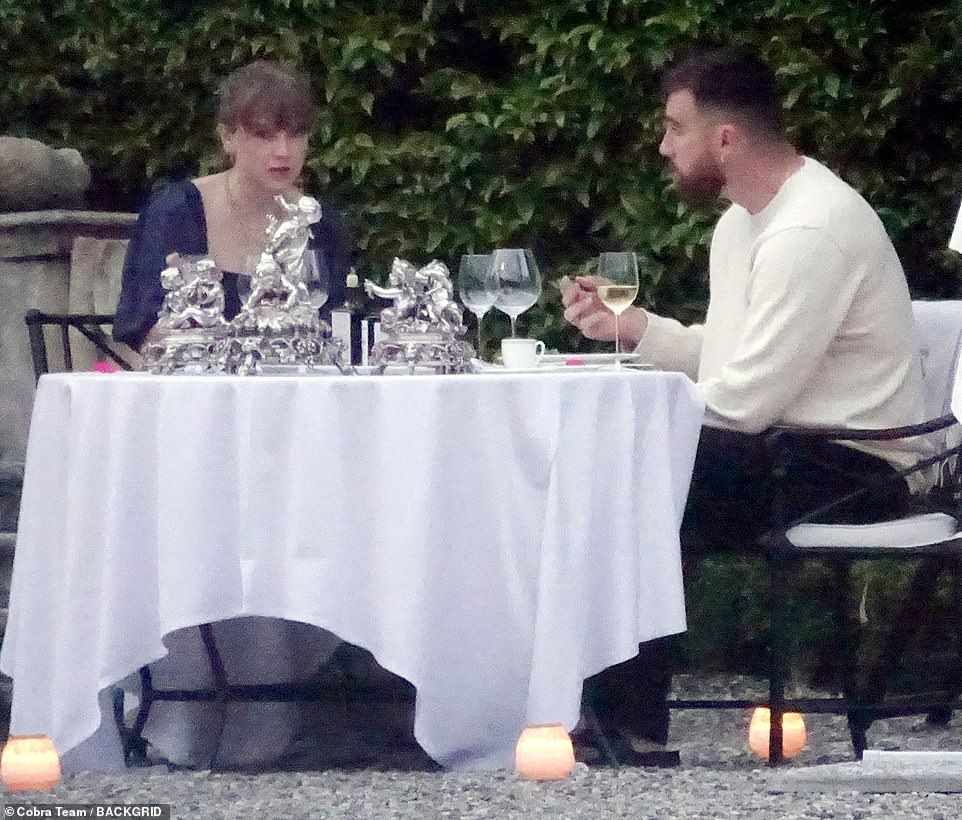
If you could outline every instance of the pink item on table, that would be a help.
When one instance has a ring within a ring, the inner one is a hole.
[[[119,371],[120,369],[115,363],[105,360],[101,360],[95,362],[92,366],[93,371],[101,373],[114,373]]]

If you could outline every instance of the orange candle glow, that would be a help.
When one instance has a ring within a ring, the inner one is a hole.
[[[10,736],[0,755],[0,776],[8,791],[50,790],[60,778],[60,766],[59,757],[52,741],[47,736]]]
[[[767,760],[769,756],[769,749],[771,720],[769,707],[758,707],[753,712],[749,728],[749,745],[753,752],[761,758]],[[783,737],[782,748],[784,757],[789,758],[795,756],[805,748],[807,740],[806,729],[802,715],[798,713],[783,713],[782,730]]]
[[[523,777],[534,780],[555,780],[562,779],[570,775],[574,768],[575,762],[573,745],[567,731],[559,724],[529,726],[523,731],[517,743],[515,761],[516,771]]]

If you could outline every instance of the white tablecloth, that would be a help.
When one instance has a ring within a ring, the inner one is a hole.
[[[653,372],[572,370],[559,373],[444,376],[338,377],[151,376],[144,374],[58,374],[41,378],[32,417],[9,612],[0,668],[13,677],[11,734],[48,734],[62,754],[91,736],[101,722],[98,693],[167,652],[161,638],[180,627],[243,615],[274,616],[322,627],[371,651],[383,666],[412,682],[417,688],[415,738],[434,759],[448,767],[508,767],[519,732],[529,723],[577,723],[582,679],[636,654],[638,642],[684,630],[685,620],[678,537],[703,410],[697,388],[683,375]]]

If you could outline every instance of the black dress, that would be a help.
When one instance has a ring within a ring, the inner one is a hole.
[[[200,192],[190,180],[170,183],[152,194],[141,212],[125,258],[121,291],[114,319],[113,338],[138,350],[151,326],[156,323],[165,293],[160,280],[160,272],[166,265],[166,257],[175,251],[183,255],[207,254],[208,250],[205,214]],[[313,244],[324,250],[330,274],[328,308],[339,307],[345,299],[345,280],[351,266],[352,248],[347,232],[336,209],[322,202],[322,219],[311,227]],[[225,317],[229,320],[238,314],[241,307],[236,273],[224,272]]]

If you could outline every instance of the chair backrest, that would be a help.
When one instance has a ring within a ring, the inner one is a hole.
[[[78,316],[96,315],[101,316],[110,315],[115,311],[121,289],[123,265],[129,240],[88,236],[77,236],[72,243],[67,314]],[[74,331],[70,334],[73,347],[73,367],[78,370],[87,369],[98,359],[103,359],[104,351],[80,333]],[[139,363],[139,357],[134,351],[124,345],[112,344],[112,348],[127,361],[133,364]]]
[[[924,383],[926,416],[931,419],[950,413],[953,387],[962,348],[962,301],[954,300],[931,301],[917,300],[912,302],[917,338],[919,345]]]
[[[71,251],[67,311],[63,313],[48,313],[37,310],[29,310],[25,318],[28,328],[35,377],[56,370],[87,370],[98,360],[110,360],[123,369],[136,369],[140,357],[127,346],[110,340],[109,330],[121,288],[123,264],[129,240],[91,236],[76,236],[73,241]]]
[[[74,314],[110,314],[115,310],[121,289],[123,264],[129,241],[125,239],[103,238],[88,236],[77,236],[73,242],[71,253],[69,287],[68,312]]]
[[[57,364],[57,368],[69,371],[74,370],[77,364],[71,330],[78,332],[83,339],[89,342],[101,357],[112,360],[120,369],[134,370],[133,364],[118,351],[118,345],[112,341],[103,326],[112,324],[113,316],[109,314],[49,314],[36,310],[29,310],[25,316],[29,337],[35,378],[39,380],[40,376],[51,371],[46,332],[47,328],[56,328],[62,358]]]

